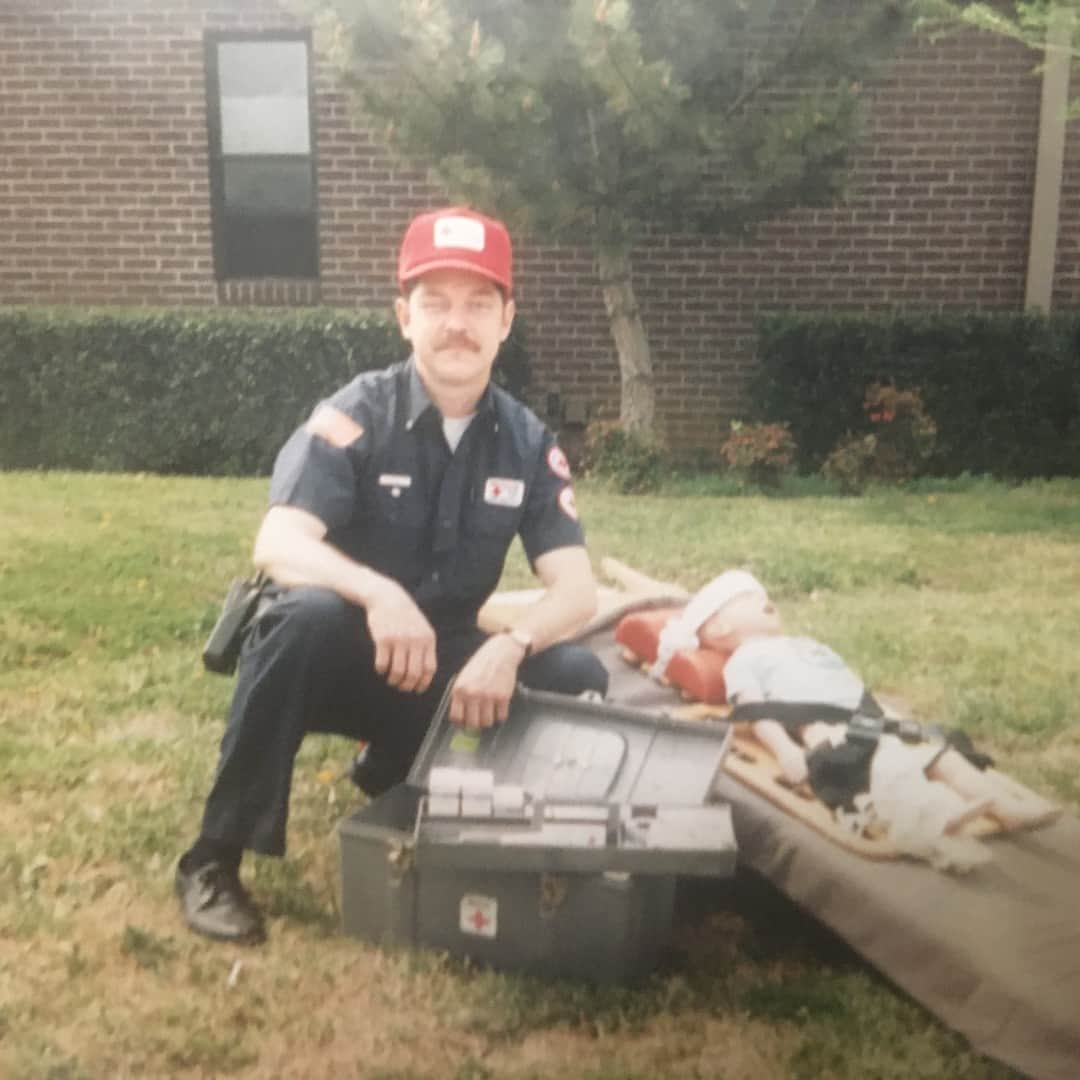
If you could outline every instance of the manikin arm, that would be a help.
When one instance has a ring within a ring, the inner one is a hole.
[[[786,729],[777,721],[766,719],[754,722],[752,729],[756,737],[771,751],[778,762],[785,777],[793,784],[802,783],[807,777],[806,755],[803,748],[791,737]]]
[[[807,777],[806,755],[803,748],[780,722],[768,718],[754,721],[750,727],[755,736],[775,757],[785,778],[793,784],[802,783]],[[741,692],[734,703],[741,704],[763,701],[760,694]]]

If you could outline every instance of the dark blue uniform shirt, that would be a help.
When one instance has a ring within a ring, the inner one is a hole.
[[[584,543],[565,458],[548,429],[528,409],[491,382],[455,452],[451,452],[442,429],[442,417],[429,398],[410,360],[381,371],[363,373],[324,403],[351,419],[328,438],[314,421],[295,432],[276,458],[269,501],[306,510],[326,523],[328,542],[350,557],[390,577],[407,589],[436,628],[475,623],[476,613],[498,583],[512,539],[519,534],[530,562],[552,549]]]

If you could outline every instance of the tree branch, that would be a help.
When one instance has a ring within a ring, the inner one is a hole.
[[[792,41],[781,57],[773,64],[767,74],[761,76],[741,93],[723,115],[726,122],[733,117],[769,83],[777,71],[781,69],[794,54],[801,43],[811,16],[818,6],[818,0],[811,0],[809,6],[805,9]]]
[[[397,60],[401,65],[409,81],[422,97],[426,98],[438,115],[446,117],[446,113],[441,107],[441,103],[430,91],[424,81],[410,65],[408,57],[408,50],[404,50],[404,55],[397,54]],[[391,47],[391,43],[381,29],[377,19],[371,15],[367,0],[361,0],[360,5],[367,20],[367,24],[373,35],[382,45],[381,56],[385,58],[395,56],[395,51]]]

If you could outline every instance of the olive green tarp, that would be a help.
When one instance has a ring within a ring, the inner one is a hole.
[[[1080,1075],[1080,820],[1069,815],[1044,828],[990,838],[993,861],[963,876],[944,873],[916,860],[872,861],[844,850],[725,774],[717,785],[716,796],[731,803],[741,863],[757,872],[846,941],[866,960],[947,1025],[965,1036],[976,1050],[1040,1080],[1076,1080]],[[619,704],[668,711],[681,704],[675,692],[657,684],[622,659],[612,634],[618,611],[583,639],[601,658],[613,676],[609,696]]]

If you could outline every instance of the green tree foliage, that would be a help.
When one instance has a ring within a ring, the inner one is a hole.
[[[1075,23],[1080,12],[1080,0],[1019,0],[1013,3],[1003,2],[991,3],[960,0],[920,0],[918,21],[920,28],[938,31],[962,25],[998,33],[1016,39],[1036,50],[1044,50],[1053,30],[1063,19]],[[1074,39],[1069,49],[1074,56],[1080,55],[1080,51]]]
[[[630,430],[651,434],[654,417],[653,367],[631,280],[630,251],[654,229],[736,233],[791,206],[828,204],[840,195],[850,146],[858,132],[860,84],[909,29],[913,4],[904,0],[315,0],[320,45],[335,59],[360,108],[407,159],[430,166],[453,194],[506,217],[512,226],[534,236],[589,245],[594,252],[622,375],[621,421]]]
[[[918,0],[917,25],[921,31],[937,35],[962,27],[974,28],[998,34],[1019,41],[1048,59],[1053,51],[1066,52],[1074,58],[1080,58],[1080,0],[1020,0],[1016,2],[974,3],[963,0]],[[1080,96],[1074,94],[1070,109],[1071,116],[1080,116]]]

